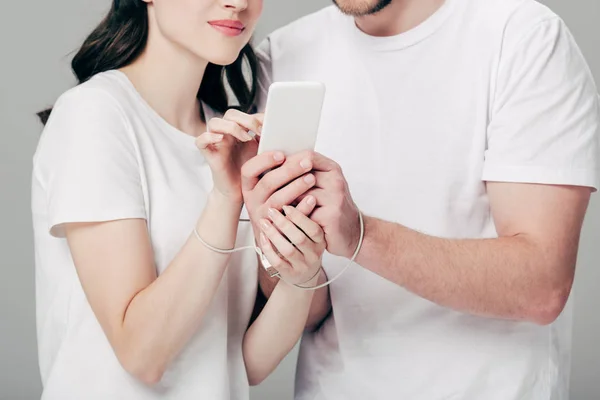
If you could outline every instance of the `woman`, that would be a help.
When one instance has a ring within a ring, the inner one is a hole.
[[[222,76],[226,77],[241,110],[248,111],[253,101],[255,85],[245,81],[241,67],[248,62],[253,75],[256,61],[248,43],[262,8],[262,0],[115,0],[106,19],[91,33],[72,62],[80,84],[60,97],[52,111],[40,115],[48,120],[34,159],[32,203],[35,235],[39,354],[45,399],[248,399],[248,385],[262,381],[293,346],[303,330],[313,293],[282,283],[250,327],[257,286],[257,260],[252,250],[229,255],[215,250],[254,244],[249,223],[239,222],[242,208],[239,167],[257,151],[257,143],[250,132],[260,132],[260,118],[231,109]],[[303,255],[285,263],[280,273],[287,282],[314,284],[324,246],[321,230],[317,236],[296,247]],[[286,216],[275,210],[272,222],[290,237],[316,228],[310,220],[292,208]],[[276,263],[279,231],[261,240],[270,262]],[[283,154],[273,153],[273,168],[283,162]]]

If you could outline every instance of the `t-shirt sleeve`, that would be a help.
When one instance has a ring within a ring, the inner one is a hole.
[[[100,222],[134,218],[146,218],[146,213],[138,158],[133,135],[118,103],[112,96],[103,90],[78,87],[63,95],[56,105],[41,138],[37,164],[46,191],[49,230],[52,235],[58,237],[64,237],[64,224],[78,222]]]
[[[597,90],[590,71],[574,39],[562,20],[556,17],[539,22],[520,38],[504,48],[498,72],[497,89],[487,133],[487,148],[484,161],[483,180],[492,181],[571,185],[598,188],[600,135],[599,126],[600,110]]]
[[[257,84],[257,91],[256,106],[258,112],[263,112],[265,111],[268,92],[270,86],[272,82],[272,74],[271,51],[270,39],[266,38],[257,48],[256,53],[258,61]]]

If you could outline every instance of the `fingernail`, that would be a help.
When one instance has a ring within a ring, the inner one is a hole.
[[[267,220],[263,219],[260,222],[261,227],[266,230],[267,229],[269,228],[269,224]]]
[[[269,208],[268,210],[268,214],[271,219],[273,219],[276,215],[276,210],[272,208]]]
[[[304,178],[305,183],[311,185],[315,183],[315,177],[311,174],[307,175]]]
[[[310,160],[308,159],[303,159],[300,164],[300,165],[303,169],[307,169],[307,170],[312,168],[312,164]]]
[[[247,141],[248,139],[248,141],[253,139],[253,137],[248,133],[244,133],[244,136]]]
[[[283,214],[285,217],[289,217],[290,216],[292,212],[294,207],[290,206],[282,206]]]
[[[214,140],[215,142],[219,142],[222,141],[222,140],[224,136],[221,134],[214,134],[215,136],[214,135]]]
[[[280,152],[276,152],[273,157],[274,157],[274,160],[278,162],[282,162],[285,158],[284,154]]]
[[[316,203],[316,201],[314,197],[312,196],[307,196],[306,201],[309,206],[314,206]]]

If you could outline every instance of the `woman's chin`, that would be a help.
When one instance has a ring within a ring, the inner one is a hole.
[[[235,53],[233,53],[225,54],[226,53],[216,55],[213,57],[209,58],[209,62],[216,65],[225,66],[232,64],[235,62],[239,55],[239,52]]]

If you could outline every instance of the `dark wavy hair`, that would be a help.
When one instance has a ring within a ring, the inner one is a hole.
[[[73,59],[71,65],[73,71],[79,82],[83,83],[99,73],[114,69],[118,69],[128,65],[135,61],[145,48],[148,37],[148,13],[146,3],[140,0],[114,0],[108,13],[102,21],[85,40]],[[197,97],[216,111],[223,113],[229,108],[233,107],[229,102],[226,90],[226,83],[230,87],[237,101],[236,108],[247,113],[252,110],[257,88],[256,80],[257,64],[256,56],[250,44],[246,44],[233,64],[225,66],[208,63]],[[51,108],[37,114],[44,125],[47,121],[52,110]],[[249,67],[250,71],[249,82],[245,78],[243,71],[245,61]]]

